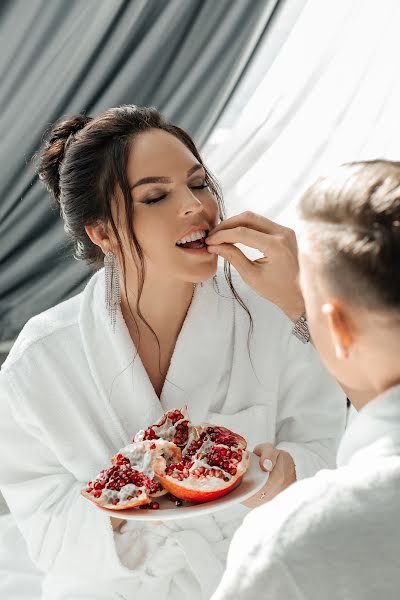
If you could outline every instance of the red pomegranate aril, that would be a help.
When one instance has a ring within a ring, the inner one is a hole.
[[[174,412],[168,413],[168,416],[173,423],[174,423],[178,421],[184,417],[180,411],[172,411]]]
[[[93,495],[95,498],[99,498],[101,496],[102,492],[99,490],[97,490],[93,492]]]
[[[159,438],[156,434],[153,428],[149,427],[145,432],[143,438],[145,440],[159,439]]]
[[[112,504],[115,505],[119,503],[119,499],[117,498],[116,498],[112,500]]]
[[[159,503],[157,502],[152,502],[150,506],[150,507],[152,510],[156,510],[159,509]]]
[[[87,488],[86,487],[86,492],[89,493],[93,491],[93,488],[89,488],[91,487]]]

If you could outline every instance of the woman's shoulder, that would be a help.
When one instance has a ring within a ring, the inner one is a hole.
[[[21,331],[14,343],[5,361],[2,366],[2,369],[7,370],[17,363],[24,356],[28,354],[41,343],[47,343],[50,347],[54,338],[70,332],[71,328],[78,326],[81,300],[83,292],[82,292],[64,301],[29,319]]]

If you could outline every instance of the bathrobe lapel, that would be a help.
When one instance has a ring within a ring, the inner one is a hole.
[[[216,388],[224,370],[224,355],[229,349],[229,341],[233,325],[233,303],[231,298],[223,298],[217,293],[211,280],[196,288],[192,302],[177,341],[160,399],[156,395],[147,373],[132,341],[121,313],[118,314],[114,333],[105,306],[104,272],[100,269],[85,288],[80,313],[80,327],[88,363],[99,398],[104,404],[115,435],[116,446],[120,447],[130,442],[134,434],[160,418],[164,411],[188,404],[191,419],[198,422],[205,419],[214,397]],[[223,322],[224,326],[214,326],[218,321]]]

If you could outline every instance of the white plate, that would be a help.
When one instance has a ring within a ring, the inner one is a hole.
[[[208,514],[225,509],[229,506],[242,502],[257,493],[267,481],[267,473],[261,470],[259,463],[259,457],[250,452],[250,465],[243,479],[239,485],[226,495],[216,500],[205,503],[192,503],[184,502],[182,506],[178,507],[169,499],[167,495],[153,499],[159,503],[160,508],[155,510],[149,509],[138,509],[114,510],[103,508],[91,502],[91,504],[95,509],[100,510],[109,515],[115,517],[128,520],[147,521],[162,521],[196,517],[201,515]]]

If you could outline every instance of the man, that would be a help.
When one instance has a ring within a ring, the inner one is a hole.
[[[232,541],[225,574],[212,600],[245,600],[267,598],[271,600],[324,599],[375,600],[379,597],[388,600],[400,598],[400,498],[400,167],[400,163],[379,160],[344,165],[316,182],[303,196],[299,205],[304,226],[299,248],[300,280],[312,340],[327,367],[343,386],[359,413],[347,429],[338,451],[337,470],[322,471],[314,477],[292,485],[270,502],[252,511],[246,518]],[[210,249],[227,258],[260,294],[272,300],[289,314],[288,305],[297,303],[299,293],[291,276],[292,294],[282,283],[281,292],[272,278],[294,271],[297,260],[297,247],[293,233],[258,216],[246,214],[226,222],[208,240]],[[237,241],[262,250],[265,258],[252,263],[233,245]],[[270,289],[274,290],[275,298],[270,297]],[[270,479],[275,475],[273,464]]]

